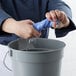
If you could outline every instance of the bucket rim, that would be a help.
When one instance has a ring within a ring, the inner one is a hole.
[[[52,49],[40,48],[32,48],[34,49],[33,50],[37,50],[40,49],[42,51],[30,51],[28,50],[32,50],[32,49],[25,50],[25,51],[12,48],[9,46],[14,42],[20,40],[21,38],[17,39],[13,41],[12,41],[8,44],[8,48],[12,49],[10,50],[15,50],[19,52],[20,52],[33,53],[47,53],[52,52],[59,51],[65,47],[67,45],[62,41],[54,39],[47,39],[50,40],[57,41],[63,43],[63,47],[56,49]],[[42,39],[46,40],[46,38],[30,38],[33,39]],[[25,40],[26,40],[26,39],[25,38]]]

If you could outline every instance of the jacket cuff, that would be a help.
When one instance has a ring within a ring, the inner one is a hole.
[[[12,17],[9,15],[1,9],[0,10],[0,24],[1,26],[2,22],[8,18]]]
[[[2,30],[2,25],[5,20],[9,18],[11,18],[11,16],[9,15],[1,9],[0,10],[0,35],[9,34],[3,31]]]
[[[75,25],[72,21],[73,20],[69,19],[70,21],[70,25],[69,26],[65,28],[57,29],[55,31],[56,37],[63,37],[67,35],[70,31],[76,30],[76,26]]]

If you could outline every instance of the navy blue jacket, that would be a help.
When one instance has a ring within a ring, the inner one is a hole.
[[[71,11],[71,10],[68,5],[67,5],[63,2],[61,1],[63,0],[0,0],[0,6],[1,4],[0,13],[0,25],[2,25],[2,24],[4,21],[5,20],[10,17],[11,17],[17,20],[31,19],[32,20],[35,22],[41,21],[41,20],[45,19],[45,14],[46,12],[51,10],[58,9],[64,11],[67,15],[70,20],[70,26],[66,27],[68,28],[56,29],[55,31],[56,37],[61,37],[65,36],[68,32],[74,30],[75,28],[75,27],[71,19],[72,18]],[[1,26],[0,27],[0,43],[2,44],[6,44],[13,40],[17,39],[18,38],[17,36],[12,34],[6,33],[1,30]],[[40,37],[47,38],[48,36],[48,29],[42,31],[42,36]],[[12,24],[11,26],[13,26]]]

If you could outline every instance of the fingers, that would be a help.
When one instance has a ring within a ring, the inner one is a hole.
[[[70,22],[68,18],[64,12],[63,11],[55,10],[57,16],[59,21],[61,22],[62,26],[63,27],[64,27],[68,26]]]
[[[18,36],[25,39],[30,38],[36,37],[40,37],[41,34],[38,32],[34,30],[30,32],[27,32],[27,35],[25,32],[19,33],[19,35]]]
[[[32,27],[34,26],[31,26],[32,30],[30,33],[31,33],[31,36],[29,37],[40,37],[41,33],[40,33],[36,30]],[[33,21],[29,20],[27,20],[27,23],[31,25],[35,24],[34,23]]]
[[[41,33],[34,29],[32,25],[31,28],[30,33],[31,37],[40,37]]]
[[[29,20],[24,20],[28,23],[27,24],[33,25],[35,23],[33,21],[28,19]]]
[[[65,13],[63,11],[55,10],[55,12],[59,21],[62,21],[60,22],[65,23],[66,17]]]
[[[40,33],[34,29],[32,35],[34,37],[40,37],[41,33]]]
[[[29,37],[40,37],[41,33],[36,30],[35,30],[33,26],[34,22],[33,21],[31,25],[30,23],[31,27],[30,25],[31,29],[30,30],[30,34],[31,36]]]
[[[27,30],[27,34],[25,31],[24,34],[20,34],[23,36],[20,37],[27,39],[27,38],[40,37],[41,33],[40,33],[34,29],[32,25],[31,25],[29,30]]]
[[[31,27],[31,31],[30,34],[31,32],[30,37],[40,37],[41,33],[34,29],[32,25]],[[34,23],[33,21],[29,20],[26,21],[31,25],[35,24]]]
[[[65,27],[69,25],[69,20],[68,17],[66,15],[63,11],[60,11],[60,10],[52,10],[53,11],[47,12],[46,15],[45,15],[46,17],[49,21],[53,21],[53,25],[52,26],[53,27],[56,28],[56,22],[58,20],[60,21],[60,25],[62,25],[62,27],[60,26],[61,28],[63,27]],[[63,24],[63,25],[62,25]]]
[[[57,10],[53,10],[51,11],[46,13],[46,18],[49,20],[56,21],[57,19],[63,22],[64,23],[67,16],[66,15],[63,11]]]
[[[22,20],[17,22],[20,23],[22,23],[24,26],[26,24],[33,25],[34,23],[32,20],[28,19],[26,20]]]
[[[47,19],[52,21],[56,21],[57,19],[55,11],[53,10],[54,11],[47,12],[46,15]]]
[[[53,19],[52,18],[49,12],[48,11],[45,15],[46,17],[49,21]]]

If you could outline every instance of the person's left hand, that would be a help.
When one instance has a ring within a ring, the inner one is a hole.
[[[63,11],[57,10],[53,10],[51,11],[46,13],[45,17],[46,15],[46,17],[49,21],[53,21],[54,23],[52,27],[60,29],[61,28],[69,26],[70,21],[69,20],[65,13]],[[56,25],[56,21],[59,20],[60,21],[59,25]]]

